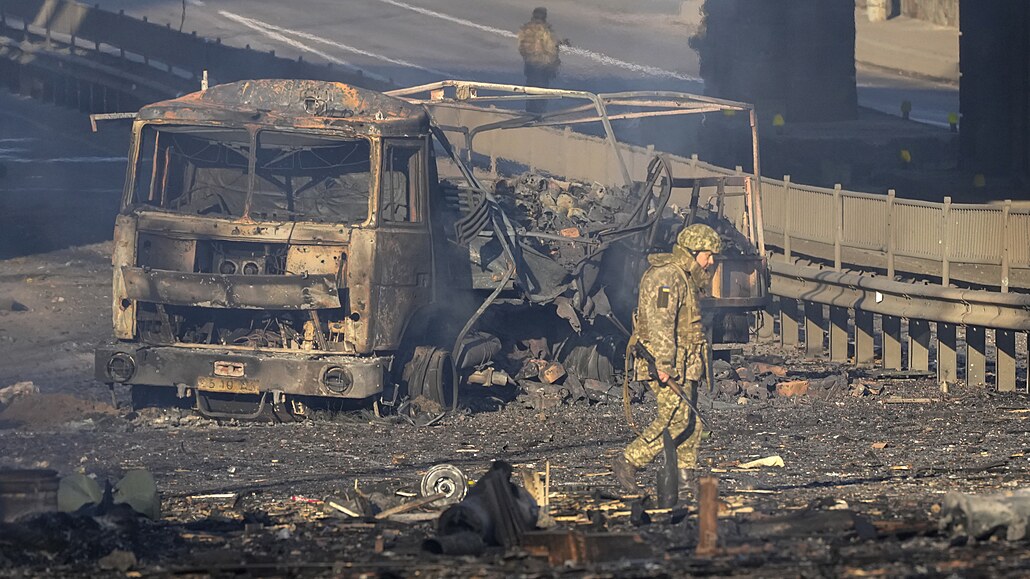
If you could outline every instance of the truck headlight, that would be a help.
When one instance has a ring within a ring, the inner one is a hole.
[[[329,390],[337,394],[344,394],[352,388],[353,384],[353,379],[350,371],[345,368],[335,366],[326,368],[322,375],[322,384]]]
[[[106,373],[114,382],[123,383],[127,382],[134,376],[136,369],[136,363],[132,356],[123,352],[115,352],[106,364]]]

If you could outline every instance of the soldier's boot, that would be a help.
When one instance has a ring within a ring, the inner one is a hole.
[[[614,476],[620,485],[625,491],[633,493],[641,493],[640,487],[636,484],[635,475],[638,469],[629,463],[621,452],[616,457],[613,462],[612,468]]]
[[[700,475],[696,468],[679,468],[679,474],[680,492],[681,496],[686,495],[693,499],[697,499],[699,495],[699,487],[698,489]]]

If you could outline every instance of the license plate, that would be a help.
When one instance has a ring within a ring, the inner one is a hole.
[[[237,378],[215,377],[199,377],[197,384],[198,390],[207,391],[222,392],[244,394],[257,394],[259,391],[259,384],[257,381]]]

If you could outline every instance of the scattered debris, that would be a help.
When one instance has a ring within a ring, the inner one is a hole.
[[[420,482],[420,490],[423,497],[442,495],[438,500],[441,505],[458,503],[466,497],[468,490],[468,480],[465,474],[456,466],[449,464],[439,464],[430,468],[422,478]]]
[[[0,407],[6,406],[16,399],[25,396],[39,394],[39,388],[31,381],[22,381],[7,387],[0,389]]]
[[[780,377],[787,377],[787,370],[782,366],[769,364],[762,362],[753,362],[750,366],[753,372],[758,375],[765,374],[771,374]]]
[[[518,544],[526,531],[533,528],[538,518],[538,506],[526,490],[513,484],[511,478],[513,471],[511,465],[503,461],[493,461],[490,470],[470,489],[467,498],[445,510],[438,522],[438,535],[424,542],[423,547],[428,551],[441,554],[469,554],[479,552],[488,545],[508,548]]]
[[[0,428],[19,428],[31,430],[52,428],[78,421],[84,421],[104,417],[117,417],[118,411],[109,404],[84,400],[65,394],[32,394],[15,398],[0,414]]]
[[[155,520],[160,518],[160,500],[153,475],[148,471],[141,469],[132,469],[113,485],[106,481],[103,492],[97,481],[85,475],[74,474],[62,479],[57,494],[59,509],[63,512],[92,516],[99,516],[114,511],[124,512],[124,509],[116,509],[120,505],[124,505],[131,511]]]
[[[1016,491],[983,496],[954,493],[947,494],[941,507],[940,520],[940,528],[955,535],[962,535],[981,540],[994,536],[1003,537],[1009,541],[1018,541],[1030,537],[1030,489],[1021,489]]]
[[[884,390],[884,385],[866,380],[860,380],[850,385],[850,395],[854,397],[875,396],[880,395]]]
[[[928,398],[916,398],[894,397],[888,397],[883,400],[883,404],[930,404],[935,402],[935,400]]]
[[[781,396],[790,397],[802,396],[808,393],[810,385],[809,380],[795,380],[776,384],[776,393]]]
[[[431,505],[433,503],[441,500],[447,498],[447,494],[443,492],[439,492],[407,502],[377,513],[374,517],[377,520],[382,520],[400,514],[409,512],[422,507]]]
[[[34,469],[27,470],[6,470],[0,471],[0,522],[10,522],[41,513],[54,511],[57,505],[57,493],[58,483],[57,474],[54,470]]]
[[[599,532],[585,533],[574,530],[527,531],[522,538],[522,548],[534,557],[546,557],[551,566],[558,567],[569,564],[576,565],[614,561],[638,560],[651,558],[654,554],[650,546],[637,534]]]
[[[853,535],[865,540],[877,538],[877,530],[867,518],[851,510],[823,510],[811,507],[794,513],[764,518],[752,518],[741,524],[743,534],[753,539],[760,539],[838,535]]]
[[[695,552],[698,557],[706,557],[716,554],[718,547],[718,517],[719,511],[718,488],[718,479],[714,477],[702,477],[699,482],[699,538]]]
[[[116,571],[125,572],[130,570],[137,565],[137,561],[136,556],[130,551],[117,549],[98,560],[98,566],[102,569],[110,571]]]
[[[778,455],[773,455],[743,463],[736,465],[736,468],[745,469],[752,469],[764,467],[784,467],[785,464],[782,458]]]
[[[0,298],[0,311],[23,312],[31,311],[29,307],[13,299],[5,298]]]

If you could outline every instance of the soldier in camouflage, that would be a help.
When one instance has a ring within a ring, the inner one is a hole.
[[[519,51],[524,61],[525,85],[546,88],[550,86],[551,82],[557,75],[560,64],[559,53],[559,46],[568,44],[568,40],[558,40],[551,26],[547,21],[547,8],[539,7],[533,10],[532,19],[521,27],[518,34]],[[529,100],[527,104],[527,110],[534,112],[543,112],[545,100]]]
[[[681,230],[671,253],[649,255],[650,268],[643,274],[640,284],[637,309],[634,318],[634,338],[655,357],[657,377],[643,360],[637,359],[631,371],[657,395],[658,417],[615,459],[613,470],[618,482],[628,491],[639,491],[634,478],[635,472],[651,462],[662,449],[662,432],[667,429],[677,447],[678,466],[681,470],[680,480],[686,480],[690,470],[696,466],[697,454],[702,430],[698,418],[685,401],[666,382],[671,379],[680,384],[696,406],[699,381],[703,373],[705,353],[705,334],[702,326],[699,298],[710,282],[706,271],[714,262],[714,255],[722,251],[721,239],[716,231],[704,224],[693,224]]]

